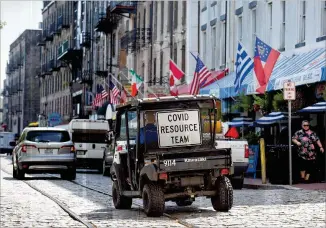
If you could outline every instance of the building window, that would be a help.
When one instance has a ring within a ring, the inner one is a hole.
[[[306,1],[302,1],[301,3],[300,1],[300,19],[299,30],[300,28],[299,35],[299,42],[303,42],[305,41],[306,25]]]
[[[185,72],[186,64],[186,47],[184,43],[182,46],[182,50],[181,48],[182,52],[182,57],[181,68],[183,72]],[[184,76],[183,78],[185,78]]]
[[[242,21],[242,16],[241,14],[238,18],[238,40],[241,41],[242,41],[243,34],[242,31],[242,26],[243,22],[242,24],[243,19]]]
[[[161,34],[163,37],[164,29],[164,12],[165,14],[164,7],[164,1],[162,1],[161,4],[161,26],[160,31],[161,29]]]
[[[112,46],[112,56],[115,57],[116,53],[115,46],[116,48],[116,35],[117,34],[113,33],[112,38],[113,45]]]
[[[285,1],[281,1],[281,15],[282,13],[281,18],[281,37],[280,48],[283,49],[285,48],[285,30],[286,22],[285,24],[286,16],[286,3]]]
[[[173,26],[171,22],[173,22],[173,11],[174,13],[173,8],[173,1],[169,1],[168,4],[168,18],[169,22],[167,28],[167,32],[173,31],[172,30],[172,26]]]
[[[153,81],[152,82],[155,86],[156,82],[156,72],[157,74],[156,69],[157,71],[156,66],[156,58],[154,58],[153,63]]]
[[[326,2],[321,2],[322,4],[321,11],[322,9],[321,15],[322,13],[322,20],[320,21],[322,21],[321,25],[322,23],[321,27],[322,25],[321,30],[321,35],[326,35]]]
[[[174,43],[173,54],[173,60],[177,65],[178,58],[177,60],[178,54],[177,43]]]
[[[163,83],[163,60],[164,54],[162,50],[160,53],[160,85],[164,84]]]
[[[157,38],[157,28],[158,24],[157,26],[158,18],[158,3],[156,0],[154,3],[154,22],[153,31],[154,29],[153,39],[156,40]]]
[[[224,20],[221,25],[222,28],[221,31],[220,49],[220,68],[225,68],[226,62],[226,46],[225,39],[226,33],[225,35],[226,31],[226,24]]]
[[[272,30],[272,26],[273,18],[272,20],[273,16],[272,18],[273,14],[273,4],[271,1],[268,5],[268,16],[269,20],[268,18],[269,22],[268,20],[270,32],[270,35]]]
[[[174,1],[174,15],[173,17],[174,29],[177,29],[178,25],[178,7],[179,1]]]
[[[216,38],[217,40],[216,33],[216,27],[213,27],[211,31],[213,33],[211,34],[212,40],[212,55],[211,57],[212,61],[211,65],[213,69],[214,68],[216,67]]]
[[[203,53],[202,58],[203,56],[203,61],[206,62],[207,47],[207,38],[206,31],[204,31],[203,34],[203,42],[202,40],[203,44]]]
[[[183,11],[182,20],[182,25],[186,25],[186,21],[187,11],[187,1],[182,1],[182,13]]]
[[[257,23],[256,13],[256,9],[253,9],[252,12],[252,36],[253,46],[252,50],[254,50],[255,46],[256,37],[257,33],[257,25],[256,21]]]

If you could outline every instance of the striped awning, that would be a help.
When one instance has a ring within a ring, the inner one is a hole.
[[[311,106],[309,106],[298,111],[299,112],[317,113],[318,112],[326,112],[326,102],[319,102]]]
[[[237,118],[233,118],[231,122],[229,122],[227,123],[231,126],[236,126],[251,125],[253,124],[253,120],[252,118],[244,117],[235,117]]]
[[[287,119],[287,115],[289,115],[285,112],[272,112],[268,114],[255,121],[255,124],[260,125],[268,125],[277,123],[277,122],[282,120]]]
[[[284,53],[281,54],[274,68],[267,87],[267,91],[279,90],[283,88],[283,82],[290,80],[295,82],[296,86],[304,85],[322,81],[326,81],[326,50],[323,46],[309,51],[296,50],[289,55]],[[202,89],[203,93],[211,90],[220,88],[219,98],[225,98],[237,96],[234,89],[234,82],[236,77],[235,72],[231,72],[229,75],[215,82],[208,87]],[[246,94],[255,94],[255,77],[253,69],[244,80],[240,91],[242,91]]]

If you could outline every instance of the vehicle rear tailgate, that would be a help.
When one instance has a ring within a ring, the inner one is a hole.
[[[169,153],[163,153],[158,156],[159,164],[159,172],[166,172],[200,170],[217,169],[224,168],[228,168],[232,165],[231,156],[231,149],[213,149],[209,150],[200,150],[195,152]]]

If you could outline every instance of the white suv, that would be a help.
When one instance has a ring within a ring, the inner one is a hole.
[[[76,178],[76,154],[74,145],[67,130],[63,129],[50,127],[46,128],[40,127],[32,127],[24,129],[16,145],[16,142],[11,142],[11,145],[15,147],[13,151],[13,177],[19,179],[24,179],[25,173],[60,173],[62,179],[73,180]]]

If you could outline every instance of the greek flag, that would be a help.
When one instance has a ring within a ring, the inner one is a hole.
[[[234,82],[235,92],[238,93],[241,87],[242,83],[245,78],[250,72],[253,68],[254,67],[254,63],[252,59],[251,59],[246,51],[243,47],[241,43],[239,41],[238,45],[236,61],[235,65],[236,67],[236,78]]]

